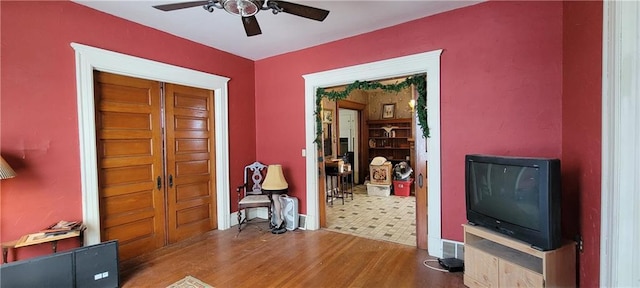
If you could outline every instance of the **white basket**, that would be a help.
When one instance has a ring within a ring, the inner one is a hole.
[[[367,194],[370,196],[388,196],[390,195],[391,185],[382,185],[372,184],[368,183],[370,184],[366,184],[367,188]]]

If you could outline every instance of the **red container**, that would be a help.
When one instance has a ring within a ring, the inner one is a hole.
[[[410,178],[407,180],[393,180],[394,190],[394,195],[399,196],[409,196],[411,184],[413,180],[414,179]]]

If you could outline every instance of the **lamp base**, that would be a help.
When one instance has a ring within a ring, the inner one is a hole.
[[[271,233],[274,234],[282,234],[286,232],[287,230],[287,229],[283,227],[284,228],[275,228],[271,230]]]
[[[286,226],[286,221],[285,223],[284,219],[278,227],[274,227],[271,231],[272,234],[282,234],[286,232],[287,231]]]

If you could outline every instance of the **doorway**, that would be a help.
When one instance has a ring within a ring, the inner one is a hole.
[[[169,81],[173,83],[212,90],[214,94],[215,133],[214,148],[216,155],[215,163],[216,167],[229,167],[228,124],[228,98],[227,85],[229,78],[166,64],[76,43],[71,44],[76,54],[76,66],[78,97],[78,126],[79,136],[83,218],[87,228],[85,232],[85,245],[91,245],[100,243],[100,233],[101,227],[98,195],[97,156],[96,146],[93,80],[93,70],[104,71],[158,81]],[[216,193],[216,200],[218,229],[228,229],[231,225],[230,198],[228,193]],[[217,191],[231,191],[228,181],[229,177],[227,169],[215,169],[215,186]]]
[[[119,257],[124,261],[187,238],[202,234],[216,228],[215,183],[211,174],[215,170],[215,154],[209,145],[214,141],[213,120],[213,91],[96,71],[94,75],[96,127],[98,159],[99,198],[101,210],[101,241],[119,240]]]
[[[346,155],[349,164],[353,165],[353,174],[354,184],[359,184],[360,174],[359,160],[360,155],[359,142],[360,144],[359,135],[359,131],[358,111],[356,110],[342,108],[338,108],[339,137],[338,150],[339,155]]]
[[[427,119],[430,129],[430,138],[425,139],[429,149],[427,165],[427,185],[429,193],[422,197],[429,197],[427,203],[431,203],[427,209],[426,204],[416,207],[418,212],[423,211],[428,214],[427,219],[418,218],[416,225],[424,228],[424,232],[419,232],[418,248],[426,250],[428,242],[430,256],[442,257],[441,220],[441,193],[440,124],[440,57],[442,50],[428,52],[379,61],[370,63],[304,75],[305,83],[305,106],[306,174],[307,207],[306,224],[307,229],[314,230],[320,228],[320,205],[324,205],[324,201],[319,200],[317,154],[315,141],[315,122],[316,88],[345,85],[358,80],[370,80],[391,78],[403,75],[411,75],[425,72],[427,76],[426,101],[429,108]],[[420,227],[416,227],[418,232]]]
[[[368,187],[369,167],[371,160],[377,157],[385,157],[392,167],[400,163],[405,163],[411,167],[415,165],[415,153],[411,151],[414,146],[414,126],[412,122],[416,115],[410,104],[415,97],[416,87],[410,86],[399,90],[393,89],[352,89],[346,86],[325,88],[325,91],[338,91],[343,94],[350,93],[342,100],[337,101],[338,113],[337,124],[340,128],[339,149],[336,157],[341,158],[347,151],[356,152],[363,158],[360,176],[354,179],[361,178],[360,185],[355,185],[352,196],[337,205],[333,203],[326,204],[324,217],[326,224],[321,226],[332,231],[373,239],[393,242],[416,247],[416,202],[409,190],[405,197],[402,191],[394,191],[387,186],[388,196],[383,196],[383,186]],[[386,85],[404,83],[410,75],[388,79],[378,79],[374,82]],[[365,143],[364,147],[353,147],[354,141],[349,141],[349,135],[361,135]],[[342,108],[344,103],[360,103],[360,110]],[[392,117],[384,118],[383,107],[392,106]],[[357,112],[365,116],[359,125],[355,123]],[[332,108],[331,103],[323,99],[323,108]],[[393,126],[392,133],[384,129]],[[359,161],[348,161],[359,164]],[[365,133],[358,133],[360,129]]]

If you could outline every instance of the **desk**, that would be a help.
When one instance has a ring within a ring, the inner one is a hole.
[[[84,227],[78,230],[73,230],[63,234],[55,235],[47,235],[43,232],[36,233],[25,235],[18,240],[7,242],[2,243],[3,263],[8,263],[8,250],[11,249],[13,250],[15,256],[15,249],[23,247],[45,243],[51,243],[53,253],[57,253],[57,241],[70,238],[78,238],[81,247],[83,244],[83,237]]]
[[[332,205],[335,198],[339,198],[342,199],[342,204],[344,204],[345,194],[351,194],[351,200],[353,200],[353,188],[354,186],[353,171],[346,171],[342,172],[332,171],[326,171],[327,189],[327,196],[326,201]],[[336,181],[334,184],[334,178]]]

